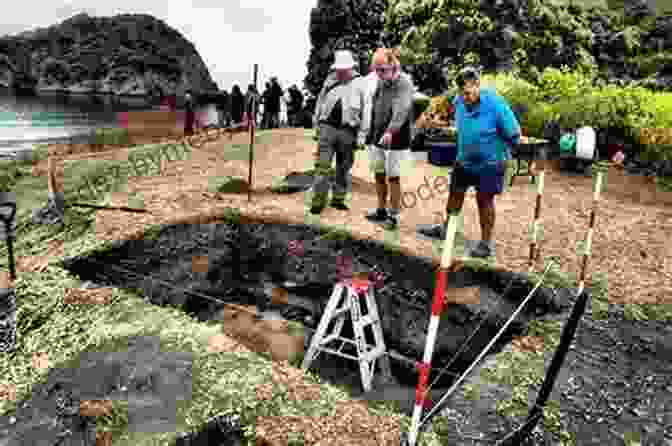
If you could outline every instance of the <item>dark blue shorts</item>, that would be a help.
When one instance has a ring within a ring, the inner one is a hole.
[[[476,167],[471,167],[467,168],[460,162],[456,163],[451,176],[450,192],[466,192],[470,186],[474,186],[477,192],[482,192],[494,194],[499,194],[503,192],[504,186],[506,167],[503,161]]]

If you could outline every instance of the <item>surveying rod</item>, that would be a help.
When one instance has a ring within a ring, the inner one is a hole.
[[[545,167],[540,171],[538,180],[536,185],[537,189],[536,200],[532,230],[529,254],[529,268],[530,272],[533,270],[535,262],[535,257],[537,257],[537,242],[539,237],[540,227],[540,222],[541,206],[544,186],[545,172]]]
[[[446,237],[443,248],[441,263],[437,271],[435,289],[432,307],[432,312],[429,323],[424,354],[422,362],[417,365],[419,372],[418,384],[416,390],[416,399],[412,419],[412,423],[409,434],[409,446],[415,446],[420,426],[420,419],[423,408],[427,406],[430,402],[427,398],[427,386],[433,353],[441,314],[443,310],[445,301],[445,292],[447,284],[447,275],[452,263],[452,255],[457,227],[459,217],[462,211],[460,210],[449,215],[449,219]]]

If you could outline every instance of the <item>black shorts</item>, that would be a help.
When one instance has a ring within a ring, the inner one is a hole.
[[[506,169],[505,161],[498,161],[498,162],[482,166],[482,167],[466,169],[462,163],[457,162],[451,175],[451,179],[450,192],[466,192],[470,186],[474,186],[477,192],[482,192],[496,194],[503,193]]]

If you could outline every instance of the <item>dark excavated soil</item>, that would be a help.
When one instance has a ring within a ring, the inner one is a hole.
[[[182,225],[166,227],[156,239],[117,242],[111,250],[94,256],[65,259],[65,267],[83,279],[100,285],[143,289],[148,301],[158,305],[183,304],[186,311],[201,320],[210,319],[224,306],[218,301],[264,305],[269,284],[282,285],[294,296],[293,304],[279,309],[287,319],[298,320],[314,329],[338,275],[337,255],[353,258],[354,269],[382,273],[383,280],[376,293],[388,347],[416,361],[422,357],[435,277],[429,259],[404,257],[384,251],[382,244],[370,241],[331,241],[320,239],[316,229],[300,225],[293,226],[264,224],[238,226],[222,225]],[[588,308],[552,397],[561,402],[561,411],[578,437],[578,445],[623,444],[618,433],[639,430],[644,434],[642,445],[669,446],[672,435],[672,397],[670,327],[662,323],[625,321],[619,307],[613,307],[608,321],[594,321]],[[471,346],[448,372],[459,373],[475,358],[531,289],[524,276],[511,273],[454,273],[449,277],[449,287],[481,286],[481,298],[478,304],[450,305],[442,321],[433,363],[438,368],[447,362],[481,321],[484,325],[471,342]],[[47,444],[94,444],[74,438],[90,435],[92,422],[65,410],[57,420],[42,409],[18,413],[13,423],[6,417],[0,419],[0,446],[22,444],[16,440],[1,442],[5,438],[16,438],[18,432],[36,431]],[[451,427],[453,445],[475,444],[460,433],[469,425],[492,441],[500,438],[511,425],[493,412],[495,401],[482,394],[482,405],[455,397],[447,405],[461,412],[460,426]],[[559,296],[542,287],[516,322],[511,325],[492,353],[501,349],[515,335],[524,333],[528,321],[544,314],[565,320],[574,290],[560,290]],[[52,371],[46,385],[49,391],[36,389],[26,407],[52,407],[58,395],[82,395],[72,372]],[[324,355],[315,366],[323,377],[334,383],[350,386],[353,396],[361,395],[357,365]],[[100,355],[96,371],[89,378],[107,391],[98,393],[103,400],[116,391],[107,376],[129,377],[127,370],[132,361],[125,352],[113,360]],[[411,412],[417,375],[407,364],[392,360],[393,371],[401,384],[379,396],[383,400],[395,394],[405,410]],[[177,444],[237,444],[228,438],[219,443],[215,436],[226,437],[228,431],[236,431],[235,423],[214,421],[200,433],[203,443],[181,440]],[[192,258],[207,255],[211,266],[208,273],[193,272]],[[450,373],[429,396],[436,403],[452,379]],[[154,366],[155,376],[162,376],[161,361],[145,359],[146,367]],[[541,431],[535,433],[535,444],[555,444]],[[505,298],[500,294],[511,281],[513,286]],[[506,398],[496,388],[489,397]],[[147,401],[157,401],[157,393],[144,396]],[[539,388],[531,387],[530,393],[534,399]],[[70,434],[58,440],[58,435],[69,430]]]
[[[191,398],[192,381],[191,370],[193,359],[191,353],[161,351],[159,337],[135,337],[128,339],[128,347],[110,352],[85,352],[71,362],[71,366],[51,369],[43,382],[34,386],[28,399],[17,402],[17,410],[13,415],[0,417],[0,446],[50,445],[67,446],[96,446],[96,418],[80,415],[80,402],[86,400],[121,400],[127,402],[129,430],[135,432],[176,432],[176,401]],[[181,433],[174,446],[207,446],[211,445],[236,446],[241,444],[242,432],[236,421],[215,415],[200,432]]]
[[[304,225],[246,224],[240,229],[232,224],[171,226],[164,229],[157,240],[126,241],[108,252],[87,258],[68,259],[65,266],[83,279],[109,286],[140,288],[153,304],[184,305],[185,310],[201,319],[211,319],[224,305],[216,301],[263,305],[267,292],[263,285],[282,285],[300,301],[312,303],[313,309],[291,305],[281,309],[285,317],[297,319],[311,328],[316,328],[331,291],[339,276],[338,256],[352,259],[354,270],[380,272],[384,280],[375,292],[382,315],[385,338],[389,347],[416,361],[422,358],[435,278],[430,259],[412,258],[386,252],[380,243],[369,241],[338,241],[319,239],[317,230]],[[435,352],[436,364],[445,364],[459,349],[479,324],[484,324],[471,342],[472,347],[461,355],[449,372],[458,373],[468,366],[512,313],[531,288],[522,275],[462,272],[451,274],[449,287],[481,286],[480,303],[449,306],[442,322]],[[527,321],[542,314],[561,310],[550,291],[541,289],[522,315],[510,326],[497,347],[505,345],[513,336],[523,334]],[[395,374],[405,385],[416,386],[417,374],[404,365],[394,363]],[[194,273],[192,257],[208,255],[210,269],[207,274]],[[515,284],[504,300],[500,295],[511,279]],[[446,386],[452,382],[448,373],[439,385]],[[294,252],[298,244],[301,254]]]

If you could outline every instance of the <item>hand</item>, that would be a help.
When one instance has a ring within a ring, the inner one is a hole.
[[[358,135],[357,141],[357,145],[360,146],[364,146],[366,142],[366,136],[364,135]]]
[[[392,133],[388,131],[386,132],[385,132],[381,139],[379,143],[383,146],[390,146],[392,142]]]
[[[613,156],[611,160],[614,164],[618,166],[622,165],[625,158],[625,157],[622,151],[619,151]]]

